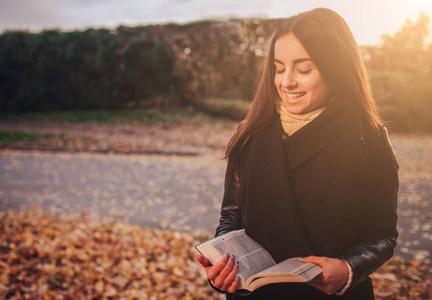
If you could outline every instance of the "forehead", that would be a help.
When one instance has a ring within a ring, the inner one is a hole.
[[[291,61],[302,58],[310,58],[310,55],[294,35],[290,33],[279,38],[276,42],[274,48],[274,55],[276,59],[283,61]]]

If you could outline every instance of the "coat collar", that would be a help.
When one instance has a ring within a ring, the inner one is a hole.
[[[316,154],[334,139],[362,117],[358,109],[356,110],[354,105],[339,105],[335,103],[330,105],[315,119],[295,133],[287,138],[283,141],[281,137],[283,131],[279,117],[276,113],[274,120],[270,126],[263,130],[262,134],[259,134],[260,138],[280,137],[278,139],[287,146],[290,152],[286,155],[287,163],[290,169],[294,169]]]
[[[319,116],[297,132],[285,140],[286,145],[289,147],[289,154],[287,157],[287,162],[290,169],[294,169],[301,164],[316,154],[335,138],[356,122],[361,116],[357,109],[355,110],[354,106],[329,105],[329,107]]]

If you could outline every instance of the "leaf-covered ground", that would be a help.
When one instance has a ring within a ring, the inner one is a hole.
[[[402,300],[415,300],[432,299],[432,272],[431,265],[425,263],[421,260],[414,260],[406,261],[398,257],[395,257],[374,273],[371,277],[372,277],[376,295],[376,299],[391,300],[395,299]]]
[[[95,222],[84,216],[72,218],[41,215],[25,212],[17,213],[11,211],[0,213],[0,299],[215,299],[219,296],[210,289],[195,258],[194,245],[207,237],[198,234],[193,235],[177,232],[161,231],[116,223]]]
[[[194,245],[207,238],[207,234],[201,232],[191,233],[156,230],[118,223],[97,222],[85,215],[73,217],[61,217],[33,212],[0,212],[0,299],[221,299],[208,285],[203,272],[195,258]],[[430,266],[419,261],[404,261],[396,257],[380,269],[373,276],[377,299],[432,299],[432,272]]]

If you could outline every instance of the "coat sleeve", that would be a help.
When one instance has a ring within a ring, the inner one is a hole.
[[[222,235],[230,231],[234,230],[241,229],[241,221],[240,198],[240,186],[239,179],[238,168],[236,168],[229,177],[229,170],[227,169],[225,177],[225,189],[221,208],[219,224],[216,230],[216,236]],[[209,279],[210,286],[215,290],[220,293],[226,294],[226,293],[215,287]],[[230,299],[230,293],[226,299]]]
[[[227,169],[225,180],[225,189],[221,208],[219,224],[216,230],[216,236],[221,235],[233,230],[241,229],[242,225],[241,217],[240,196],[240,189],[239,174],[238,167],[235,167],[230,175],[228,174],[229,170]]]
[[[364,227],[364,234],[362,243],[347,250],[341,257],[347,261],[351,266],[353,270],[353,280],[350,289],[354,287],[363,281],[372,273],[392,257],[398,234],[396,227],[397,223],[397,211],[398,171],[399,167],[392,147],[390,143],[386,129],[382,127],[380,136],[374,133],[366,136],[366,149],[368,153],[368,158],[371,182],[370,191],[365,191],[369,196],[363,205]]]

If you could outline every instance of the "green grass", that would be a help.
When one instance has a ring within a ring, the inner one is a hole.
[[[125,125],[129,124],[132,125],[136,124],[147,125],[164,125],[191,124],[198,125],[206,123],[223,123],[224,121],[211,116],[207,113],[181,108],[182,109],[164,111],[155,109],[116,110],[108,111],[72,111],[50,112],[36,112],[0,114],[0,121],[9,122],[19,121],[38,122],[71,123],[84,123],[89,122],[119,124]]]
[[[53,134],[46,134],[34,133],[18,131],[0,131],[0,143],[3,144],[8,144],[21,141],[29,141],[34,142],[41,139],[46,139],[55,137],[55,135]]]
[[[245,117],[249,109],[250,105],[247,101],[243,100],[235,99],[210,98],[197,103],[198,109],[209,114],[213,116],[228,118],[233,120],[240,121]]]

